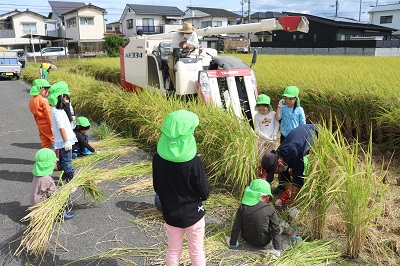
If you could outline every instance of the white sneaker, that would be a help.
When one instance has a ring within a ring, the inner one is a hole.
[[[72,188],[71,193],[73,193],[77,191],[77,187],[73,187],[75,188]]]
[[[297,208],[295,207],[291,207],[293,208],[289,209],[289,214],[292,219],[295,219],[297,216],[299,212]]]

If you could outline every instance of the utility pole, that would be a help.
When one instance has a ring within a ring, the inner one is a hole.
[[[250,0],[246,0],[248,1],[248,23],[251,23],[251,13],[250,15],[251,9]],[[248,34],[248,52],[250,53],[251,51],[251,47],[250,32]]]
[[[335,7],[336,5],[335,10],[335,18],[338,17],[338,8],[339,4],[338,0],[336,0],[336,4]]]
[[[359,15],[359,23],[361,20],[361,10],[362,4],[362,0],[360,0],[360,4]]]
[[[243,24],[244,20],[244,11],[243,6],[245,2],[245,0],[241,0],[240,5],[241,3],[242,8],[241,13],[242,18],[241,19],[241,24]]]

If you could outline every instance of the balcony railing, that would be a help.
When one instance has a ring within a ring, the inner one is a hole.
[[[143,34],[149,35],[154,34],[164,33],[164,27],[162,26],[137,26],[136,28],[137,32],[140,28],[143,32]]]
[[[0,30],[0,38],[14,38],[15,36],[14,30]]]

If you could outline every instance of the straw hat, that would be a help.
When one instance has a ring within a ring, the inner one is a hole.
[[[183,25],[184,26],[180,29],[178,29],[179,32],[186,33],[190,33],[194,32],[195,28],[193,28],[191,23],[187,22],[184,22]]]

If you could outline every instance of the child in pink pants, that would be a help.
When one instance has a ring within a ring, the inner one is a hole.
[[[186,233],[188,241],[189,251],[191,262],[193,266],[206,266],[206,261],[203,246],[205,227],[205,210],[202,201],[208,198],[210,191],[210,186],[207,179],[203,162],[197,154],[196,142],[193,134],[199,122],[197,115],[191,112],[184,110],[180,110],[169,113],[161,127],[162,134],[157,145],[157,153],[153,158],[153,187],[159,198],[164,219],[168,240],[168,248],[166,254],[166,266],[178,266],[181,254],[184,235]]]

